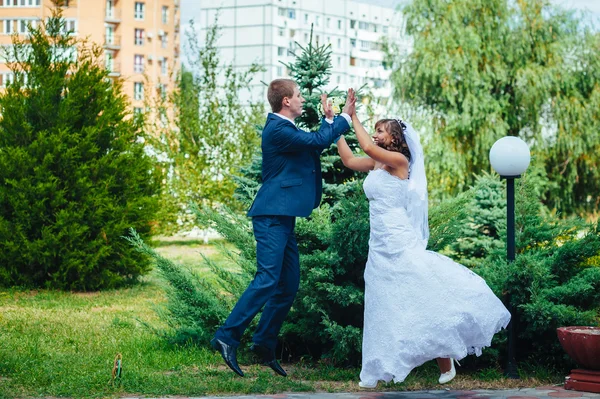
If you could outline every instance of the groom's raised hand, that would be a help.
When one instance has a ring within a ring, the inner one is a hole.
[[[354,90],[351,88],[349,88],[346,100],[346,102],[343,108],[342,112],[347,114],[351,116],[355,113],[356,107],[356,98]]]
[[[326,95],[325,93],[321,95],[321,102],[324,114],[326,119],[331,120],[333,120],[334,116],[334,112],[332,106],[332,104],[328,101],[327,94]]]

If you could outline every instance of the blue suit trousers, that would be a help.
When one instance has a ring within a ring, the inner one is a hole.
[[[262,315],[253,337],[253,342],[275,351],[278,334],[295,298],[299,285],[300,276],[299,267],[299,255],[294,231],[295,225],[295,217],[291,216],[256,216],[252,218],[254,234],[257,244],[257,271],[253,280],[239,299],[226,321],[216,332],[215,337],[226,343],[235,347],[239,346],[243,333],[258,312],[263,309]]]

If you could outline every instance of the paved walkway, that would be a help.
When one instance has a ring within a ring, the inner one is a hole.
[[[566,390],[561,386],[544,386],[544,387],[503,390],[480,390],[468,391],[446,390],[377,392],[367,391],[348,393],[295,393],[271,395],[258,395],[222,397],[215,396],[211,397],[204,397],[201,399],[474,399],[478,398],[483,399],[493,398],[504,399],[528,399],[551,398],[595,398],[600,399],[600,394],[577,391]],[[121,398],[124,399],[138,399],[136,398]]]

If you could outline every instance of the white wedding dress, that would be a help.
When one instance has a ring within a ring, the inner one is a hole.
[[[370,235],[368,259],[364,275],[365,281],[365,309],[363,333],[361,383],[370,386],[375,385],[378,380],[402,382],[413,368],[438,357],[461,359],[469,354],[480,355],[483,347],[490,346],[493,335],[508,325],[511,314],[480,277],[465,267],[440,254],[426,250],[409,220],[407,213],[412,201],[418,201],[407,188],[408,182],[390,174],[385,169],[378,169],[369,173],[364,183],[364,190],[369,201],[370,211]]]

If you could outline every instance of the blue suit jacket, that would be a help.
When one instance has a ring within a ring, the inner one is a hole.
[[[319,206],[322,194],[322,181],[320,157],[321,152],[332,144],[334,140],[349,129],[348,122],[342,117],[336,117],[331,125],[323,119],[319,132],[307,132],[299,129],[292,123],[270,112],[262,133],[262,174],[263,184],[259,190],[247,216],[276,215],[308,217],[313,209]]]

